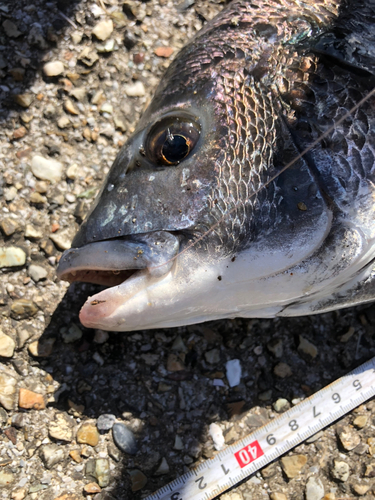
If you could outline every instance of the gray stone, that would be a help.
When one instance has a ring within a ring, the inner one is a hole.
[[[308,480],[306,486],[305,492],[305,496],[306,500],[320,500],[323,498],[324,494],[324,487],[322,482],[319,477],[317,477],[311,476]]]
[[[131,455],[135,455],[138,450],[137,444],[133,433],[127,426],[122,423],[115,423],[112,428],[113,438],[116,445],[120,450]]]
[[[215,348],[205,353],[205,358],[208,363],[212,364],[216,364],[220,362],[220,350]]]
[[[95,476],[98,482],[99,486],[104,487],[108,486],[110,479],[110,467],[109,460],[105,458],[100,458],[95,461]]]
[[[116,420],[116,416],[112,414],[103,414],[101,415],[100,415],[97,421],[97,427],[99,431],[106,431],[111,430]]]
[[[54,443],[43,445],[40,451],[40,456],[47,469],[53,468],[52,467],[64,459],[64,451],[62,447]]]
[[[160,464],[158,468],[155,472],[155,475],[164,475],[169,473],[169,466],[165,457],[163,457]]]
[[[28,269],[28,273],[31,278],[32,278],[34,282],[37,282],[42,280],[46,278],[48,273],[47,271],[44,267],[40,266],[39,265],[31,264]]]

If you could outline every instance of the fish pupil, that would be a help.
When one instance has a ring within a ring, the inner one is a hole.
[[[163,145],[162,150],[162,154],[167,162],[172,163],[176,163],[180,161],[188,155],[189,151],[189,146],[186,138],[181,135],[175,134],[169,134],[166,139]]]

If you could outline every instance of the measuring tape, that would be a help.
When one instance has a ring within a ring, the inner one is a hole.
[[[212,459],[206,461],[145,498],[144,500],[210,500],[237,484],[255,472],[315,434],[322,429],[346,414],[375,395],[375,357],[346,375],[337,380],[239,441],[221,451]]]

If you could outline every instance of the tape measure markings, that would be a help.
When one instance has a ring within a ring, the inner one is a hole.
[[[375,395],[375,357],[348,374],[340,378],[251,433],[218,453],[214,458],[207,460],[147,497],[143,500],[211,500],[228,489],[315,434],[370,398]]]

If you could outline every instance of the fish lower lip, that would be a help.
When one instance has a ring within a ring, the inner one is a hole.
[[[133,274],[136,270],[147,269],[152,276],[160,276],[166,273],[171,269],[175,257],[179,250],[179,240],[175,235],[164,231],[159,231],[135,236],[128,239],[118,239],[108,240],[91,243],[79,248],[72,248],[64,252],[60,260],[57,272],[59,278],[70,282],[79,281],[87,282],[109,286],[114,286],[123,282]]]

